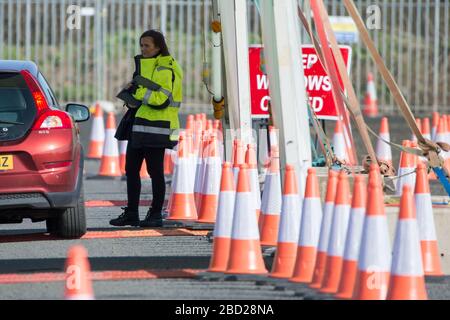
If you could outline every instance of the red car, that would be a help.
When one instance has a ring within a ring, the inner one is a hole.
[[[86,220],[83,196],[83,150],[80,140],[77,122],[87,121],[90,116],[89,109],[85,106],[77,104],[68,104],[63,111],[49,85],[35,63],[27,61],[0,60],[0,224],[11,223],[21,223],[25,217],[35,222],[46,221],[47,231],[64,238],[78,238],[86,233]]]

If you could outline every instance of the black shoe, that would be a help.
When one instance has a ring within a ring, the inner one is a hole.
[[[139,216],[139,212],[137,211],[132,211],[130,210],[126,207],[122,208],[124,211],[118,218],[110,220],[110,224],[114,226],[120,227],[123,226],[134,226],[136,227],[140,225]]]
[[[162,227],[163,225],[163,221],[161,211],[155,212],[151,209],[149,209],[147,214],[144,220],[139,223],[140,227],[155,228]]]

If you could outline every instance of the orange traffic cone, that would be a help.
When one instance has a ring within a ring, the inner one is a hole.
[[[374,117],[378,116],[378,104],[375,85],[374,80],[373,74],[370,72],[368,73],[367,82],[367,88],[365,100],[365,106],[363,112],[365,116],[370,117]]]
[[[254,208],[250,186],[248,179],[247,167],[245,164],[240,167],[239,173],[233,218],[232,235],[230,250],[230,254],[228,263],[226,273],[249,274],[265,274],[267,273],[262,256],[256,217],[254,213]]]
[[[391,260],[391,248],[389,240],[388,226],[385,211],[384,199],[379,166],[373,163],[370,167],[368,193],[368,199],[366,209],[366,216],[364,221],[363,230],[358,261],[358,269],[353,298],[360,300],[385,300],[389,283]]]
[[[125,176],[126,174],[126,152],[128,144],[128,141],[119,141],[119,159],[120,169],[122,176]]]
[[[442,276],[444,275],[442,271],[436,234],[432,203],[430,192],[429,182],[427,178],[427,171],[426,167],[423,163],[419,163],[417,167],[417,175],[415,189],[415,203],[417,210],[417,220],[419,227],[419,233],[421,245],[423,264],[423,268],[426,276]]]
[[[381,122],[379,133],[379,137],[382,138],[377,140],[376,151],[376,155],[378,160],[382,160],[383,161],[390,164],[392,167],[392,153],[391,146],[384,141],[390,142],[389,122],[387,117],[382,117]]]
[[[431,136],[430,119],[426,117],[422,119],[422,134],[424,138],[430,140],[432,139]]]
[[[67,259],[65,263],[66,276],[65,283],[65,293],[64,295],[66,300],[93,300],[94,296],[91,279],[90,266],[87,251],[82,245],[77,245],[69,248]]]
[[[116,128],[115,121],[115,117],[114,113],[108,113],[105,135],[105,141],[100,165],[99,176],[104,177],[120,177],[121,173],[119,161],[119,153],[117,140],[114,137]]]
[[[333,212],[335,204],[337,186],[338,182],[338,172],[333,170],[329,170],[328,177],[328,181],[326,194],[325,199],[325,203],[323,207],[323,216],[320,233],[318,251],[317,259],[314,271],[314,275],[312,283],[310,285],[311,288],[318,289],[321,287],[325,269],[327,258],[327,253],[330,233],[333,216]]]
[[[198,222],[205,223],[213,223],[216,221],[216,217],[218,206],[220,188],[221,178],[221,160],[218,148],[218,142],[215,133],[211,133],[211,141],[207,149],[208,155],[206,161],[206,166],[202,193],[201,206],[199,212]]]
[[[98,102],[95,107],[95,112],[93,116],[93,120],[91,132],[90,137],[89,149],[87,157],[91,159],[101,159],[103,151],[103,147],[105,139],[105,129],[103,117],[103,110]]]
[[[396,229],[392,263],[391,270],[391,275],[387,297],[388,300],[427,300],[421,253],[415,207],[411,189],[408,185],[404,185],[400,205],[399,219],[397,223]]]
[[[415,184],[415,175],[416,177],[415,170],[416,166],[414,162],[415,160],[414,156],[406,152],[402,152],[400,158],[400,163],[398,171],[398,175],[399,179],[397,180],[396,195],[400,197],[404,185],[409,185],[412,189]],[[402,144],[405,147],[412,147],[411,141],[404,140]]]
[[[178,158],[176,165],[175,175],[173,183],[172,199],[167,220],[197,220],[197,211],[195,205],[193,191],[189,182],[191,176],[190,167],[189,150],[184,136],[180,135],[179,139]]]
[[[222,167],[222,171],[218,209],[216,222],[213,234],[214,238],[213,243],[213,252],[208,270],[212,272],[226,272],[230,251],[234,209],[236,190],[235,192],[234,180],[232,170],[232,166],[230,162],[225,162]]]
[[[164,174],[169,176],[174,174],[174,159],[176,156],[176,152],[170,149],[166,149],[165,151],[164,160]]]
[[[336,123],[334,134],[332,142],[334,148],[334,152],[336,156],[339,160],[344,161],[348,164],[350,163],[350,155],[351,153],[350,146],[347,146],[346,142],[343,128],[343,124],[341,120],[337,120]]]
[[[436,142],[448,142],[448,136],[446,119],[442,116],[439,122],[439,124],[436,136]],[[443,151],[439,154],[441,155],[444,161],[444,165],[450,172],[450,152],[447,152]]]
[[[150,175],[149,175],[146,163],[146,161],[144,158],[144,162],[143,160],[142,165],[140,171],[140,175],[141,179],[150,179]]]
[[[246,153],[245,158],[245,162],[248,166],[249,176],[252,194],[254,198],[254,202],[257,220],[259,220],[261,205],[261,195],[258,174],[257,162],[255,146],[254,144],[248,144]]]
[[[346,171],[341,171],[339,175],[335,204],[333,214],[333,218],[330,233],[327,254],[327,259],[322,286],[319,292],[326,293],[336,293],[338,289],[339,283],[342,273],[344,250],[345,252],[345,243],[350,215],[351,205],[350,187]]]
[[[207,130],[207,115],[205,113],[201,113],[202,125],[203,130]]]
[[[207,137],[204,130],[199,136],[197,162],[196,166],[194,186],[194,196],[196,208],[200,209],[201,205],[201,194],[203,187],[204,171],[205,163],[204,152],[206,147]]]
[[[432,121],[432,126],[431,135],[432,141],[436,141],[436,137],[437,131],[439,124],[440,118],[440,114],[437,112],[433,112]]]
[[[354,186],[353,191],[352,206],[345,246],[343,267],[342,268],[342,275],[339,286],[338,292],[335,296],[336,298],[345,299],[351,299],[353,295],[357,273],[358,265],[358,259],[365,215],[367,196],[367,188],[363,176],[357,175],[354,179]]]
[[[170,193],[167,207],[166,212],[169,213],[171,209],[174,196],[174,186],[177,185],[177,173],[176,175],[178,160],[178,155],[181,151],[179,150],[182,149],[184,155],[185,154],[189,154],[185,140],[186,135],[185,131],[180,131],[179,138],[180,136],[179,142],[176,147],[176,151],[172,151],[176,154],[174,158],[174,164],[173,175],[171,183]],[[186,190],[190,190],[191,185],[190,184],[186,186]],[[188,160],[187,162],[190,164]],[[183,143],[180,142],[183,141]]]
[[[286,165],[285,178],[284,183],[280,225],[276,253],[274,258],[270,277],[277,278],[288,278],[292,276],[296,258],[297,244],[302,215],[302,211],[298,189],[297,177],[296,175],[294,166],[290,165]]]
[[[270,177],[267,181],[268,184],[264,184],[263,199],[263,204],[261,208],[261,222],[260,226],[261,244],[268,246],[276,246],[277,242],[278,232],[282,202],[281,180],[280,175],[280,168],[278,146],[272,146],[272,154],[270,170],[266,178]]]
[[[195,129],[195,122],[194,115],[190,114],[187,116],[186,125],[186,130],[189,130],[194,131]]]
[[[295,265],[293,275],[288,281],[294,282],[309,283],[312,281],[316,259],[322,219],[322,208],[321,204],[318,179],[314,168],[308,169],[308,174],[306,184],[305,195],[303,203],[301,225]]]
[[[202,131],[206,128],[204,127],[203,126],[203,122],[202,115],[200,114],[195,114],[194,119],[195,128],[195,132]]]

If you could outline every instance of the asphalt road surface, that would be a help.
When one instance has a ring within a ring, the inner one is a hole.
[[[93,286],[96,299],[163,299],[174,300],[197,299],[224,299],[276,300],[330,299],[331,297],[317,294],[303,285],[292,284],[282,280],[271,280],[264,276],[244,277],[222,276],[212,276],[204,272],[208,267],[213,247],[206,230],[173,229],[160,231],[131,228],[112,228],[107,222],[121,213],[120,206],[125,204],[126,196],[125,182],[120,180],[99,180],[85,179],[85,195],[88,231],[87,236],[80,240],[63,240],[50,237],[45,231],[45,223],[32,224],[28,219],[21,224],[0,225],[0,299],[64,299],[64,265],[68,249],[75,244],[81,244],[87,248],[94,279]],[[436,281],[427,281],[428,294],[430,299],[450,299],[450,277]],[[98,173],[99,161],[87,160],[85,177]],[[150,200],[151,189],[149,181],[144,181],[142,198],[143,202]],[[90,127],[90,122],[81,126],[83,143],[87,145]],[[266,249],[264,256],[266,267],[270,270],[272,259],[272,252]],[[140,207],[141,219],[144,218],[148,205]],[[409,137],[409,133],[405,133],[404,138]],[[109,203],[99,203],[100,199]]]

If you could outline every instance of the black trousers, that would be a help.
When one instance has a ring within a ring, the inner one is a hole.
[[[151,177],[152,181],[153,200],[152,201],[152,211],[157,212],[161,211],[164,203],[166,189],[164,173],[164,160],[165,148],[133,148],[129,142],[128,144],[126,154],[126,168],[127,184],[128,206],[129,210],[138,210],[141,190],[141,185],[140,170],[145,158],[148,173]]]

